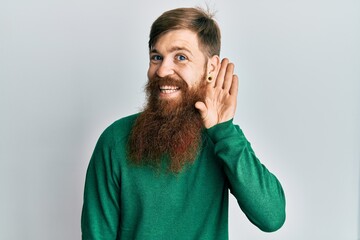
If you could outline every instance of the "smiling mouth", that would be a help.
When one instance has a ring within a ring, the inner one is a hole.
[[[164,85],[165,86],[160,86],[159,88],[161,93],[168,94],[176,92],[180,90],[180,88],[176,86]]]

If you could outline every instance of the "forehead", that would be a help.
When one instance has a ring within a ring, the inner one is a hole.
[[[186,50],[194,54],[202,53],[199,46],[198,38],[196,33],[192,31],[184,29],[180,29],[182,30],[173,30],[166,33],[157,40],[154,45],[151,49],[151,52],[172,52],[178,50]]]

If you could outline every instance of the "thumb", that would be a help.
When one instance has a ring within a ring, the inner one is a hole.
[[[207,108],[205,104],[205,103],[198,101],[200,102],[196,102],[195,105],[195,109],[196,107],[199,111],[202,118],[205,119],[207,116],[208,109]]]

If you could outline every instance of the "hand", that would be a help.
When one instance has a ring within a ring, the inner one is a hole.
[[[199,111],[203,120],[205,128],[210,128],[215,125],[220,123],[225,122],[233,118],[235,114],[236,106],[237,102],[238,82],[238,77],[234,73],[234,64],[229,62],[228,58],[224,58],[221,63],[219,72],[216,77],[216,80],[208,84],[205,98],[205,102],[196,102],[195,106]]]

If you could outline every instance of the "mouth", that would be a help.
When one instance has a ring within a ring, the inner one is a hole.
[[[169,94],[174,93],[180,90],[180,87],[168,85],[162,85],[164,86],[159,86],[159,89],[161,93],[165,94]]]

